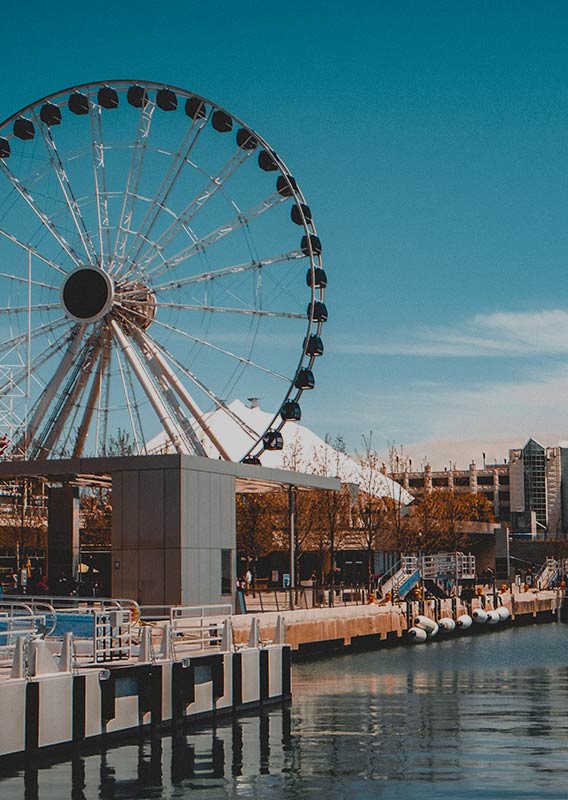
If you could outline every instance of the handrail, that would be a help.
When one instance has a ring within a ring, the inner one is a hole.
[[[54,609],[48,603],[43,603],[43,610],[36,609],[30,604],[5,599],[0,596],[0,663],[4,664],[11,661],[18,638],[22,636],[29,638],[45,637],[50,635],[55,628],[57,618]],[[50,626],[48,623],[48,616],[52,621]]]
[[[379,587],[386,580],[387,580],[395,574],[400,568],[401,562],[400,558],[392,567],[383,574],[379,580]]]
[[[556,576],[558,571],[558,562],[552,558],[547,558],[535,576],[535,584],[537,588],[546,589]]]
[[[181,644],[178,640],[182,639],[185,646],[203,651],[206,647],[220,648],[222,638],[221,628],[232,615],[232,605],[211,605],[209,606],[175,606],[170,609],[170,622],[174,655],[176,651],[176,645]]]
[[[8,598],[0,597],[0,610],[5,611],[5,618],[8,620],[15,618],[28,618],[31,620],[37,620],[39,623],[37,632],[41,634],[43,638],[49,637],[55,629],[57,622],[57,615],[53,606],[45,601],[34,603],[22,602]],[[51,626],[48,628],[47,617],[51,617]]]

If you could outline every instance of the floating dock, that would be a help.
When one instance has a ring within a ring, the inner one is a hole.
[[[275,640],[280,630],[277,625],[270,641],[260,641],[258,624],[253,619],[247,642],[237,645],[233,642],[230,607],[172,608],[170,617],[144,622],[136,618],[136,605],[124,601],[78,602],[74,608],[58,610],[55,602],[23,600],[2,603],[0,610],[0,700],[5,724],[0,727],[0,759],[78,745],[83,742],[143,729],[188,724],[288,700],[290,696],[290,647]],[[85,626],[91,630],[91,637],[85,636]]]

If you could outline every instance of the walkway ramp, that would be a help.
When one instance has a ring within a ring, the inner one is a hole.
[[[559,568],[558,562],[555,559],[547,558],[535,578],[535,584],[537,588],[543,590],[548,589],[557,577]]]
[[[387,573],[384,577],[380,587],[383,597],[389,592],[392,598],[397,596],[402,599],[417,585],[420,579],[420,571],[417,557],[408,556],[402,558],[395,566],[391,574]]]

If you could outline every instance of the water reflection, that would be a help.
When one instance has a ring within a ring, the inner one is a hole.
[[[346,797],[396,800],[418,796],[423,800],[446,798],[566,798],[568,794],[568,627],[559,625],[517,630],[418,648],[365,653],[294,666],[293,708],[276,708],[260,715],[230,720],[213,728],[159,737],[144,737],[95,753],[84,753],[65,763],[29,765],[0,781],[1,800],[89,800],[148,799],[231,798],[241,795],[254,798],[312,798],[325,792],[329,800]]]

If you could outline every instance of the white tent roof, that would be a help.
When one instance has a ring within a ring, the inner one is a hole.
[[[365,469],[353,458],[336,450],[308,428],[296,422],[288,421],[283,429],[284,447],[283,451],[265,451],[261,457],[263,466],[339,478],[344,483],[358,484],[361,490],[373,495],[389,497],[408,505],[414,498],[397,483],[376,470]],[[240,461],[251,447],[251,437],[222,409],[206,415],[207,424],[223,446],[232,460],[236,462]],[[259,406],[249,407],[239,400],[234,400],[229,406],[230,410],[260,437],[272,421],[272,414],[265,412]],[[148,443],[148,452],[172,452],[173,448],[164,431]],[[218,458],[218,452],[208,440],[201,439],[209,457]]]

